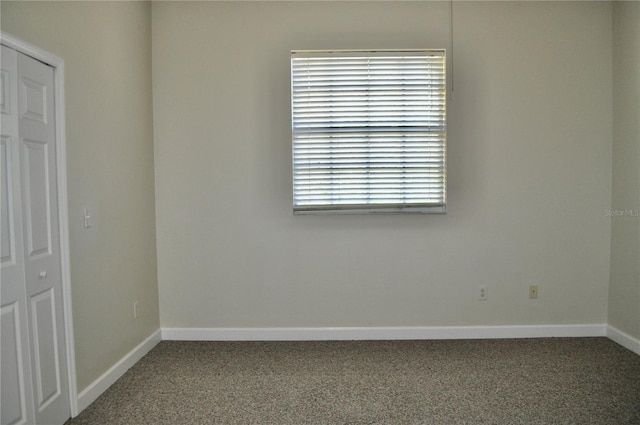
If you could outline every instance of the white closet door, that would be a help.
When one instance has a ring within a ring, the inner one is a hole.
[[[49,424],[64,423],[70,415],[66,360],[65,331],[64,324],[57,188],[53,69],[34,59],[18,53],[18,95],[23,223],[26,290],[27,294],[30,331],[33,393],[36,410],[36,423]]]
[[[35,422],[31,380],[30,346],[28,328],[26,287],[25,283],[20,180],[20,151],[18,126],[17,63],[17,52],[2,46],[2,62],[0,82],[1,87],[0,102],[1,121],[0,126],[0,191],[0,336],[1,340],[0,357],[1,388],[0,415],[2,424],[30,424]]]
[[[11,121],[12,134],[7,136],[8,153],[3,156],[3,173],[10,177],[11,183],[7,185],[7,197],[6,230],[2,237],[3,260],[2,277],[2,355],[8,354],[8,361],[2,360],[2,423],[63,424],[70,416],[63,307],[57,188],[53,68],[20,53],[5,53],[16,56],[16,67],[7,74],[16,73],[15,84],[3,92],[12,102],[12,112],[3,116],[3,137],[5,121]],[[11,388],[21,389],[20,398],[10,392]],[[5,369],[8,376],[16,376],[20,379],[5,379]],[[12,308],[18,312],[11,317]],[[3,68],[5,50],[3,46]],[[5,249],[7,259],[5,267]],[[9,333],[5,336],[5,327]]]

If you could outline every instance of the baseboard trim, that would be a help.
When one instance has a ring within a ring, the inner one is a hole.
[[[338,340],[404,340],[475,339],[539,338],[550,337],[602,337],[607,335],[607,326],[603,324],[591,324],[587,325],[534,325],[512,326],[457,326],[435,327],[322,327],[300,328],[162,328],[162,340],[217,341],[257,341]]]
[[[82,391],[78,394],[78,414],[91,404],[129,369],[145,355],[156,345],[161,341],[161,330],[157,330],[127,354],[102,375]]]
[[[606,336],[610,339],[622,346],[626,348],[639,355],[640,355],[640,340],[610,325],[607,326]]]

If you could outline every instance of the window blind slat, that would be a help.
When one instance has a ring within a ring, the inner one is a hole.
[[[362,211],[385,212],[443,210],[446,203],[446,75],[444,50],[421,50],[417,51],[381,51],[291,52],[291,90],[293,154],[293,203],[295,212]]]

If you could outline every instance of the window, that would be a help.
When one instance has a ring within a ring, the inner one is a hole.
[[[432,212],[444,213],[446,205],[446,101],[445,50],[409,50],[405,51],[292,51],[291,58],[292,132],[293,146],[293,213],[349,212],[364,213]]]

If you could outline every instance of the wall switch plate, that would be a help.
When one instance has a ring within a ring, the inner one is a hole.
[[[91,212],[88,208],[84,208],[83,211],[83,224],[85,229],[90,228],[92,225],[91,218]]]
[[[532,299],[537,299],[538,297],[538,286],[536,285],[530,285],[529,288],[529,298]]]

